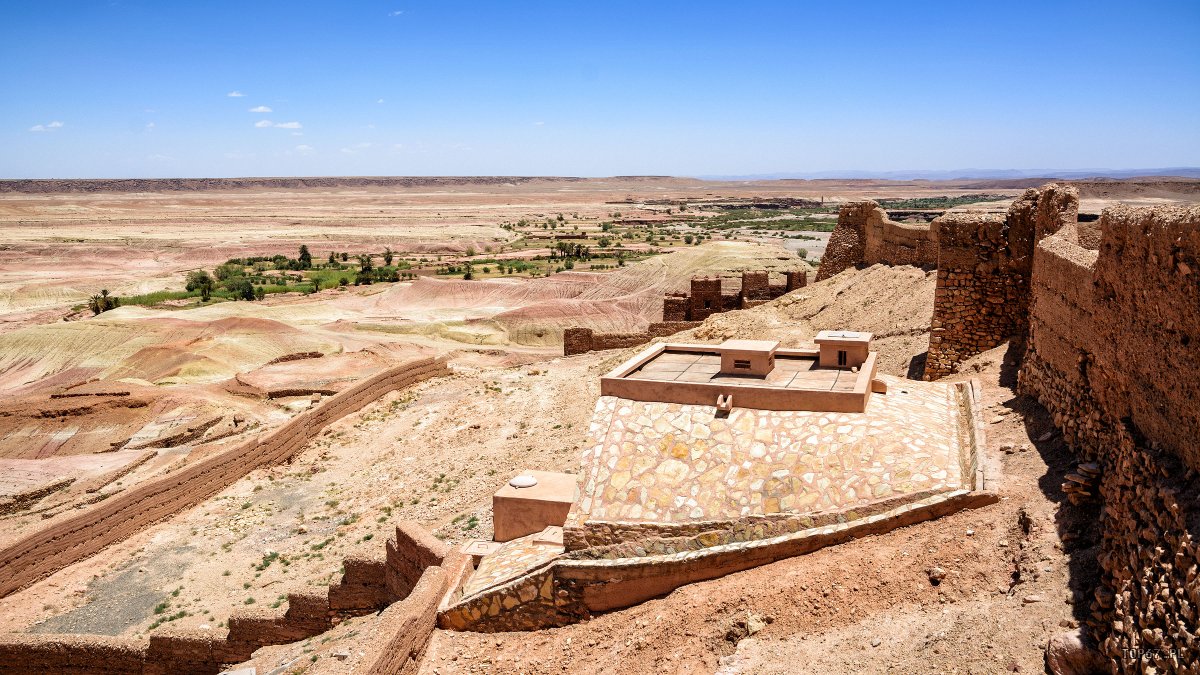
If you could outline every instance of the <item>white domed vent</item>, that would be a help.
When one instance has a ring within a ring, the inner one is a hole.
[[[535,486],[538,482],[535,477],[528,475],[519,475],[509,480],[509,485],[515,488],[526,488]]]

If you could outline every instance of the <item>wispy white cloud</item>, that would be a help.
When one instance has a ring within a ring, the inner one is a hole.
[[[239,91],[235,90],[227,93],[226,97],[232,97],[237,98],[246,96],[245,94]]]
[[[155,121],[154,123],[153,121],[146,124],[145,127],[146,130],[151,130],[155,128],[156,126]]]
[[[254,126],[258,128],[266,128],[274,126],[274,123],[269,120],[259,120],[261,121],[255,122]]]
[[[381,98],[377,100],[377,104],[382,104],[384,103],[384,99],[382,98]]]
[[[147,160],[154,161],[174,161],[175,158],[171,156],[162,154],[151,154],[147,156]]]
[[[52,131],[63,127],[64,123],[60,121],[53,121],[47,124],[37,124],[30,128],[29,131],[34,132],[43,132]]]
[[[260,105],[249,109],[249,112],[256,113],[269,113],[274,111],[269,107],[264,105]]]
[[[273,125],[278,128],[287,129],[299,129],[303,126],[298,122],[293,121]]]
[[[304,154],[310,153],[314,151],[314,147],[304,144],[295,146],[295,151]]]
[[[348,154],[354,154],[362,150],[370,148],[373,144],[369,142],[363,142],[347,147],[341,148],[341,152]]]
[[[300,137],[300,136],[304,136],[303,132],[295,131],[294,131],[290,134],[293,136]]]
[[[544,126],[546,122],[542,121],[536,121],[535,123],[534,121],[534,126]]]
[[[404,14],[404,10],[396,10],[388,13],[389,18],[390,17],[394,17],[399,16]]]

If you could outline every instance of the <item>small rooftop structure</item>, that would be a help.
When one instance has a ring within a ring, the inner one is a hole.
[[[493,496],[493,519],[494,541],[503,542],[543,531],[548,526],[562,526],[576,496],[576,477],[572,474],[526,470],[501,487]]]
[[[727,340],[720,345],[721,355],[721,375],[743,375],[764,378],[775,368],[775,352],[780,344],[776,341],[736,340]]]
[[[775,341],[729,340],[719,345],[669,343],[653,345],[601,378],[601,394],[639,401],[719,406],[722,410],[739,407],[767,410],[794,410],[840,412],[864,412],[873,389],[872,384],[876,370],[876,355],[869,350],[871,333],[820,333],[820,348],[781,349]]]
[[[872,334],[864,332],[823,330],[818,333],[814,341],[819,347],[819,366],[827,368],[858,368],[868,359]]]

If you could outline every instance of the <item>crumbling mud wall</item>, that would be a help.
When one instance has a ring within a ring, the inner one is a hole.
[[[938,273],[929,349],[925,366],[924,380],[935,380],[955,372],[960,363],[1027,331],[1031,273],[1036,242],[1068,225],[1074,226],[1078,213],[1078,194],[1074,188],[1049,184],[1041,188],[1028,190],[1014,202],[1005,217],[993,214],[949,213],[934,220],[933,227],[938,237],[937,260]]]
[[[578,327],[564,329],[564,355],[567,356],[601,350],[625,348],[644,344],[656,338],[669,336],[698,326],[702,322],[678,321],[651,323],[646,331],[631,333],[595,333],[594,329]]]
[[[178,471],[140,484],[80,513],[68,515],[49,521],[46,526],[0,550],[0,597],[7,595],[97,552],[183,510],[203,502],[254,469],[282,462],[294,454],[331,422],[359,409],[390,391],[408,386],[429,378],[449,374],[445,360],[428,358],[410,361],[368,379],[301,413],[274,432],[199,461]]]
[[[771,284],[768,271],[743,271],[741,288],[735,293],[723,293],[721,277],[698,277],[691,278],[689,293],[674,293],[665,295],[663,305],[663,321],[651,323],[646,331],[626,333],[595,333],[592,329],[576,327],[566,329],[563,335],[564,355],[568,356],[587,352],[636,346],[698,326],[707,316],[732,310],[753,307],[777,298],[807,285],[807,273],[801,269],[784,272],[784,284]]]
[[[816,281],[822,281],[858,264],[931,265],[937,264],[938,230],[935,224],[909,224],[892,221],[884,210],[873,200],[846,203],[840,209],[836,228],[831,235],[819,267]]]
[[[386,639],[372,658],[375,666],[366,672],[414,673],[436,622],[436,612],[445,595],[457,587],[470,568],[470,557],[443,544],[414,523],[401,522],[387,545],[386,557],[346,559],[342,582],[324,591],[289,592],[287,608],[240,608],[229,618],[228,629],[213,630],[158,628],[147,639],[93,635],[0,634],[0,675],[126,673],[142,675],[215,674],[227,665],[246,662],[258,648],[303,640],[331,629],[336,618],[382,611]],[[383,590],[381,596],[361,595],[356,602],[346,590],[362,586]],[[403,595],[393,595],[389,589],[401,589]]]
[[[1200,206],[1105,210],[1096,229],[1063,228],[1039,242],[1034,259],[1029,343],[1019,379],[1020,392],[1036,397],[1052,414],[1065,439],[1081,458],[1100,464],[1099,497],[1103,500],[1099,561],[1102,575],[1090,606],[1089,632],[1117,672],[1144,672],[1149,665],[1161,672],[1182,672],[1200,662],[1200,442],[1200,342]]]

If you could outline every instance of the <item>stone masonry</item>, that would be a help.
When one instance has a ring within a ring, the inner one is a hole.
[[[1195,672],[1200,661],[1200,458],[1200,380],[1200,349],[1195,341],[1200,328],[1200,208],[1117,209],[1106,209],[1097,228],[1067,223],[1037,223],[1035,232],[1046,235],[1036,246],[1032,270],[1029,340],[1019,377],[1020,392],[1037,398],[1051,413],[1065,440],[1080,457],[1099,469],[1099,484],[1091,496],[1101,500],[1100,582],[1092,594],[1088,630],[1116,672]]]
[[[924,373],[925,380],[934,380],[955,372],[958,364],[1028,330],[1029,283],[1033,261],[1033,247],[1042,236],[1056,232],[1065,223],[1074,223],[1078,212],[1078,195],[1074,188],[1051,184],[1039,189],[1030,189],[1012,205],[1004,218],[994,214],[948,213],[935,220],[933,226],[938,232],[938,273],[929,350]]]

